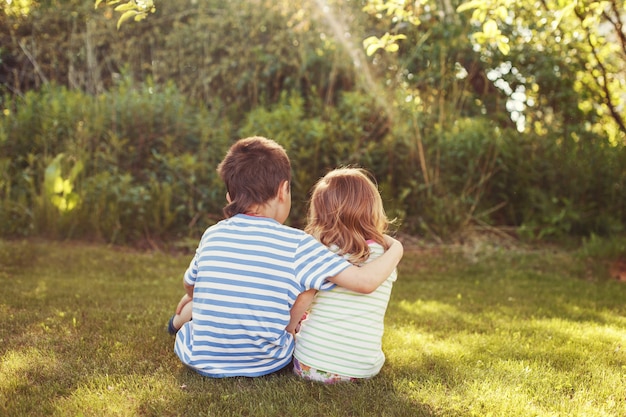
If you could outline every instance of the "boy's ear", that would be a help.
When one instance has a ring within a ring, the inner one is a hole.
[[[284,200],[290,198],[289,194],[290,192],[290,186],[289,181],[285,180],[280,186],[278,195],[279,199]]]
[[[233,202],[232,201],[230,196],[228,192],[226,194],[226,199],[229,204]]]

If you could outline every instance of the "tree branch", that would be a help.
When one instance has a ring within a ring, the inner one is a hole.
[[[623,24],[621,20],[621,17],[619,9],[615,1],[613,0],[610,2],[612,11],[614,15],[615,21],[605,10],[602,15],[612,24],[615,30],[616,34],[619,39],[621,48],[625,55],[626,53],[626,36],[623,32]]]
[[[596,50],[596,46],[593,41],[590,33],[587,30],[586,35],[586,40],[591,49],[591,53],[595,60],[596,64],[600,71],[602,82],[596,81],[596,83],[603,93],[603,100],[607,106],[612,117],[618,125],[622,133],[626,133],[626,126],[623,120],[611,98],[611,93],[608,86],[608,80],[609,78],[607,69],[601,61]],[[584,18],[581,14],[581,10],[575,9],[575,13],[582,25]],[[593,77],[594,81],[597,77]]]
[[[48,80],[44,73],[42,71],[37,62],[32,55],[26,48],[23,41],[21,39],[18,43],[20,47],[26,56],[32,64],[36,72],[44,83],[44,84],[48,84]]]

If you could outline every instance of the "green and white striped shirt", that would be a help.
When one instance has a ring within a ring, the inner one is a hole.
[[[376,290],[370,294],[360,294],[338,286],[330,290],[317,293],[310,307],[307,319],[302,322],[300,330],[296,337],[294,356],[302,364],[323,371],[358,378],[367,378],[376,375],[384,364],[385,356],[382,350],[382,338],[384,330],[384,318],[393,285],[398,273],[394,270],[390,277]],[[366,263],[385,253],[382,246],[370,241],[370,256]]]

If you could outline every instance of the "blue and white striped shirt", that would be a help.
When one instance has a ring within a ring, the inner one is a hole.
[[[186,283],[194,286],[192,321],[184,325],[177,334],[174,350],[183,363],[203,375],[213,377],[247,376],[251,377],[264,375],[279,370],[290,363],[294,347],[294,337],[285,330],[290,318],[290,310],[297,296],[302,292],[312,288],[320,290],[332,289],[335,285],[325,280],[348,268],[350,264],[303,231],[283,225],[273,219],[239,214],[216,224],[205,231],[195,255],[183,277]]]

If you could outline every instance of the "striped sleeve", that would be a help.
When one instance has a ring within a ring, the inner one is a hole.
[[[198,260],[199,260],[203,245],[203,242],[209,237],[211,232],[214,227],[210,227],[204,233],[195,254],[190,263],[183,277],[184,281],[187,285],[194,286],[196,282],[198,275]]]
[[[305,235],[296,253],[295,266],[296,275],[297,279],[306,290],[310,289],[325,290],[333,288],[336,285],[326,280],[340,273],[352,265],[345,259],[335,253],[309,235]]]

